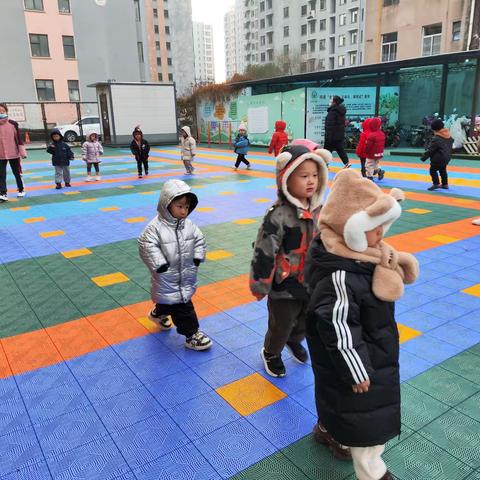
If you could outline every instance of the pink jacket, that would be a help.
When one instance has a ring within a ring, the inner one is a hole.
[[[98,158],[103,154],[103,148],[100,142],[96,141],[87,141],[82,144],[82,158],[85,162],[90,163],[99,163],[102,161]]]

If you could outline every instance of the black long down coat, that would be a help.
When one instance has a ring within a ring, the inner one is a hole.
[[[336,440],[344,445],[362,447],[381,445],[400,434],[399,334],[394,317],[394,303],[381,301],[373,295],[371,288],[374,264],[358,262],[328,253],[318,237],[310,247],[305,270],[306,281],[311,295],[307,317],[307,337],[315,378],[316,405],[319,419]],[[352,391],[352,385],[360,383],[369,378],[371,383],[368,393],[357,394]]]

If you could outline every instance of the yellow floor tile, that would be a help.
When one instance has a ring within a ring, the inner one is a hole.
[[[231,191],[223,191],[218,193],[221,195],[225,195],[223,196],[232,195],[233,195],[237,192]]]
[[[233,256],[233,253],[223,250],[217,250],[209,252],[206,254],[206,258],[211,261],[216,261],[231,257]]]
[[[120,186],[117,188],[124,189],[131,189],[135,187],[132,185],[123,185],[125,186]]]
[[[146,329],[152,333],[157,333],[161,331],[160,326],[156,323],[151,320],[148,317],[144,316],[146,317],[141,317],[137,319]]]
[[[97,198],[86,198],[88,199],[84,199],[78,200],[82,203],[87,203],[94,202],[98,200]]]
[[[455,198],[456,199],[452,199],[453,204],[454,203],[463,204],[470,204],[474,202],[474,200],[467,199]]]
[[[79,191],[66,191],[62,193],[64,193],[64,195],[76,195],[82,193]]]
[[[256,220],[247,218],[245,219],[239,219],[232,222],[233,223],[240,225],[246,225],[256,223]]]
[[[398,329],[400,337],[400,343],[403,343],[407,341],[422,335],[422,332],[418,331],[407,326],[401,324],[397,324]]]
[[[129,281],[129,279],[124,273],[119,272],[109,274],[90,278],[97,286],[102,287],[108,286]]]
[[[200,188],[206,188],[206,185],[193,185],[191,186],[192,190]]]
[[[267,198],[258,198],[254,200],[257,203],[267,203],[271,202],[271,200]]]
[[[195,209],[195,211],[202,212],[210,212],[216,210],[212,207],[199,207]]]
[[[98,210],[100,210],[106,212],[111,211],[115,211],[120,210],[120,208],[115,206],[111,206],[113,207],[103,207]]]
[[[137,223],[146,221],[146,217],[133,217],[125,219],[125,222],[130,223]]]
[[[92,251],[86,248],[82,248],[82,249],[73,250],[62,252],[60,253],[66,258],[74,258],[78,257],[92,254]]]
[[[144,192],[139,192],[139,194],[144,195],[150,195],[158,193],[155,191],[146,191]]]
[[[433,211],[429,210],[420,208],[411,208],[413,209],[405,210],[408,212],[421,215],[424,214],[430,213]]]
[[[65,235],[65,232],[61,230],[55,230],[57,231],[41,232],[39,235],[43,238],[48,238],[60,236]]]
[[[33,223],[42,222],[46,220],[45,217],[30,217],[32,218],[23,219],[24,223],[30,224],[28,223]]]
[[[466,289],[462,290],[462,292],[473,296],[480,297],[480,283],[475,285],[474,285]]]
[[[255,373],[239,380],[216,389],[216,392],[234,408],[239,413],[244,416],[252,414],[286,397],[286,394],[258,373]]]
[[[14,212],[19,211],[26,211],[30,209],[30,207],[26,206],[22,207],[18,207],[10,208],[10,211]]]
[[[265,188],[273,189],[277,189],[278,188],[277,185],[270,185]]]
[[[252,180],[246,179],[241,179],[243,180],[239,180],[236,182],[243,183],[247,183],[251,181]]]
[[[452,243],[460,240],[457,238],[444,235],[435,235],[426,239],[428,240],[444,244]]]

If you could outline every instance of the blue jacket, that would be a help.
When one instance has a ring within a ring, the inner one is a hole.
[[[47,152],[52,155],[52,165],[57,166],[66,166],[70,165],[70,160],[74,159],[74,155],[69,145],[64,141],[62,136],[59,130],[55,129],[51,133],[51,138],[55,134],[60,135],[60,140],[56,141],[52,141],[47,148]]]
[[[248,153],[248,148],[250,144],[250,142],[247,136],[243,136],[237,135],[233,143],[235,153],[244,155]]]

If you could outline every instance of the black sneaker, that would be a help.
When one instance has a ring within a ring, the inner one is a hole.
[[[161,315],[157,314],[155,309],[154,309],[149,313],[148,317],[151,321],[155,322],[160,328],[162,330],[168,330],[172,328],[173,324],[170,318],[166,315]]]
[[[431,186],[426,190],[430,191],[434,191],[442,187],[439,186],[441,185],[435,185],[435,184]]]
[[[284,377],[286,374],[286,370],[283,362],[281,356],[274,355],[267,353],[263,347],[261,353],[261,357],[264,363],[265,370],[270,376],[275,377]]]
[[[200,331],[198,331],[193,335],[186,339],[185,345],[186,347],[197,351],[201,351],[209,349],[212,345],[212,341],[207,335]]]
[[[65,183],[65,187],[71,187],[71,184],[69,183]]]
[[[379,181],[383,180],[385,175],[385,171],[381,169],[379,169],[378,174],[378,179]]]
[[[302,364],[306,363],[308,359],[308,354],[305,348],[299,343],[291,342],[287,342],[286,346],[287,346],[293,357],[296,361]]]
[[[447,183],[446,185],[442,185],[441,188],[447,190],[449,189],[449,185]]]
[[[58,189],[62,189],[62,187],[61,183],[56,183],[56,187],[54,188]]]

